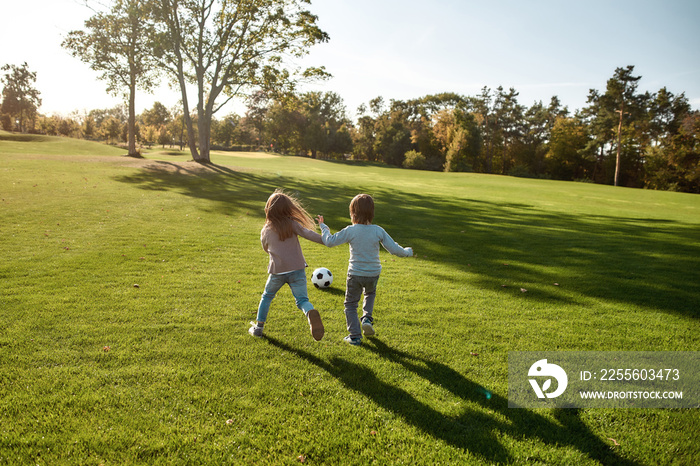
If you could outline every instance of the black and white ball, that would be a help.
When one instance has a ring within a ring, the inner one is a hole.
[[[313,271],[312,278],[312,282],[316,288],[322,289],[327,288],[332,284],[333,280],[333,276],[330,270],[324,267],[320,267]]]

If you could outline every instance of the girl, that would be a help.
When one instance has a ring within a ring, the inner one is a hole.
[[[323,245],[321,235],[313,231],[315,224],[312,218],[296,199],[278,189],[268,199],[265,207],[266,221],[261,232],[262,247],[270,257],[268,270],[269,276],[257,311],[257,322],[251,322],[250,334],[261,338],[271,303],[276,294],[285,284],[289,284],[296,301],[297,307],[303,311],[307,317],[312,335],[316,341],[320,341],[324,334],[324,328],[319,313],[309,301],[308,297],[305,271],[306,263],[299,243],[298,236]]]

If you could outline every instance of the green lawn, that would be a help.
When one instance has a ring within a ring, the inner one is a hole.
[[[698,409],[636,409],[530,410],[507,408],[508,351],[561,350],[697,350],[700,346],[700,196],[485,175],[417,172],[379,166],[245,153],[214,153],[212,168],[199,167],[183,152],[152,150],[143,161],[120,157],[125,151],[94,143],[60,138],[20,137],[0,131],[0,281],[0,464],[432,464],[559,464],[687,465],[700,463]],[[414,247],[417,258],[398,259],[385,252],[375,311],[377,336],[357,348],[344,344],[343,294],[348,248],[301,243],[310,268],[328,266],[337,277],[330,291],[309,290],[311,302],[320,310],[327,331],[322,343],[314,342],[287,288],[273,302],[263,340],[248,334],[266,278],[267,256],[258,244],[265,200],[276,187],[298,193],[312,214],[323,214],[333,233],[348,224],[348,202],[359,191],[375,196],[376,219],[401,245]]]

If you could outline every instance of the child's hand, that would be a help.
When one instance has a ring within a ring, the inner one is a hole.
[[[324,223],[324,217],[322,215],[318,215],[317,218],[317,220],[319,224]]]

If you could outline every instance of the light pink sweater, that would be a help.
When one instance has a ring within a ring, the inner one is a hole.
[[[266,224],[261,231],[261,243],[264,250],[269,254],[270,258],[268,269],[268,273],[273,274],[278,274],[302,269],[307,266],[299,243],[298,236],[301,236],[308,240],[321,244],[323,244],[322,238],[320,234],[305,228],[295,221],[293,223],[294,236],[281,241],[278,234],[270,225]]]

